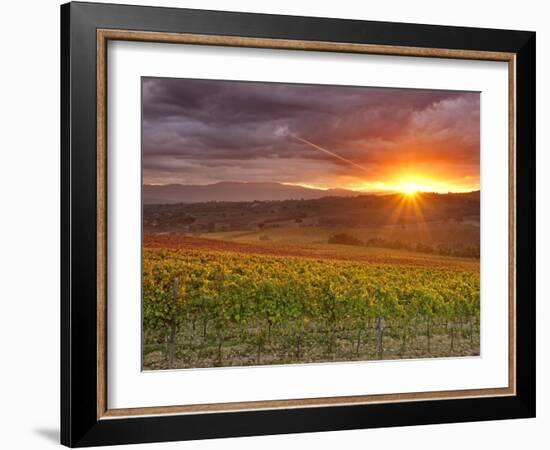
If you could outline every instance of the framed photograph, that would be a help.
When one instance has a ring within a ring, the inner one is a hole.
[[[62,259],[61,338],[61,442],[70,447],[535,417],[535,32],[69,2],[61,7],[61,142]]]

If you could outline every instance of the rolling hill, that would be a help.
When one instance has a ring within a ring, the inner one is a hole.
[[[214,201],[236,202],[314,199],[330,196],[338,196],[345,197],[359,195],[355,191],[341,189],[332,189],[326,190],[309,188],[272,182],[260,182],[256,183],[242,182],[219,182],[214,184],[204,185],[183,185],[179,184],[161,185],[143,185],[143,204],[199,203]]]

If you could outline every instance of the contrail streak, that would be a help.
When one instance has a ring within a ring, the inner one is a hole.
[[[330,155],[340,160],[352,165],[365,171],[368,171],[365,167],[358,164],[350,160],[330,151],[305,139],[299,137],[294,135],[291,135],[291,137],[316,149],[320,151]]]

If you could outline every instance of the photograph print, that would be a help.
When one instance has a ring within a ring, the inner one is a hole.
[[[143,77],[142,87],[142,369],[151,370],[480,356],[480,92]]]

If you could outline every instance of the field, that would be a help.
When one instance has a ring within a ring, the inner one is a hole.
[[[316,226],[268,230],[263,230],[205,233],[201,236],[178,233],[149,233],[144,236],[143,281],[144,369],[153,369],[253,365],[479,355],[479,260],[372,246],[327,244],[330,231]],[[364,238],[369,229],[355,230],[355,234]]]

